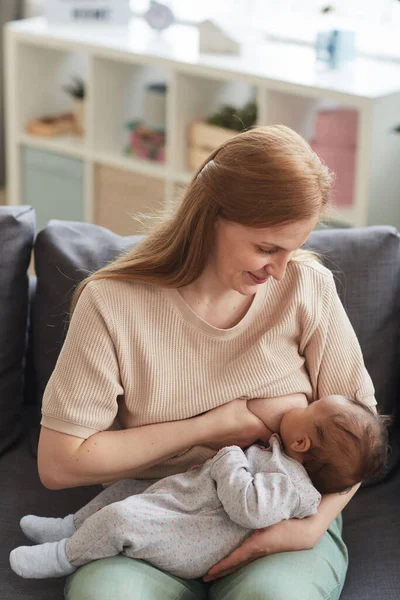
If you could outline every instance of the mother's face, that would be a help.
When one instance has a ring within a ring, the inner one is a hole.
[[[318,221],[318,217],[316,216],[311,219],[296,222],[284,225],[260,229],[241,225],[218,218],[216,225],[216,241],[211,259],[211,263],[219,279],[224,286],[237,291],[244,295],[253,295],[259,286],[266,282],[270,276],[279,281],[284,278],[287,265],[291,258],[294,251],[301,247],[305,242]]]

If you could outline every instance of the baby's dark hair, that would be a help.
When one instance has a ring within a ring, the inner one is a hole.
[[[308,472],[313,483],[320,493],[341,493],[349,491],[355,484],[365,481],[378,475],[387,469],[388,450],[388,425],[391,421],[390,417],[377,414],[368,406],[354,398],[345,398],[351,405],[350,410],[342,410],[338,407],[333,407],[328,416],[315,424],[316,436],[316,442],[304,456],[304,466]]]

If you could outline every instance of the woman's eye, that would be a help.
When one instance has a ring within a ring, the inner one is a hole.
[[[263,254],[271,255],[272,254],[276,253],[277,249],[264,249],[260,247],[258,247],[258,250]]]

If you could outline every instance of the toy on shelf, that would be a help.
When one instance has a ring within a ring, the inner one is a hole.
[[[257,107],[255,102],[251,101],[246,104],[242,109],[227,105],[222,106],[218,112],[210,116],[206,121],[196,120],[191,123],[189,127],[187,139],[188,145],[188,166],[191,171],[197,171],[200,166],[214,149],[240,132],[248,129],[255,125],[257,120]]]
[[[64,90],[73,98],[72,112],[75,118],[75,125],[76,133],[83,135],[84,131],[85,107],[85,94],[86,94],[84,81],[79,77],[75,76],[70,84],[65,85]]]
[[[135,156],[141,158],[156,161],[161,163],[165,162],[165,130],[153,128],[142,121],[132,121],[125,124],[130,133],[128,145],[126,149],[126,154]]]
[[[165,162],[165,139],[166,99],[167,87],[165,83],[151,83],[146,86],[144,97],[143,108],[144,118],[132,120],[126,124],[129,134],[129,141],[125,153],[150,160],[161,162]]]

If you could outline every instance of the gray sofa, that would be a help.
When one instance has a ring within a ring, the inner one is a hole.
[[[37,474],[36,454],[41,395],[57,358],[68,324],[68,308],[73,287],[89,272],[101,266],[138,239],[122,238],[95,225],[54,221],[35,238],[34,211],[28,207],[0,207],[0,537],[0,600],[55,600],[62,597],[63,580],[29,581],[19,579],[8,567],[8,554],[12,548],[26,542],[18,526],[19,519],[26,513],[59,516],[75,510],[99,490],[95,487],[50,492],[41,485]],[[310,245],[319,252],[326,265],[335,272],[338,290],[361,343],[367,366],[375,383],[377,397],[381,411],[395,416],[391,434],[392,450],[389,473],[378,481],[368,482],[344,512],[344,536],[349,548],[350,565],[342,600],[399,600],[400,592],[400,480],[398,453],[400,435],[396,417],[399,390],[400,270],[400,237],[392,227],[378,227],[361,230],[325,230],[312,233]],[[37,279],[28,278],[27,273],[32,248],[34,249]]]

